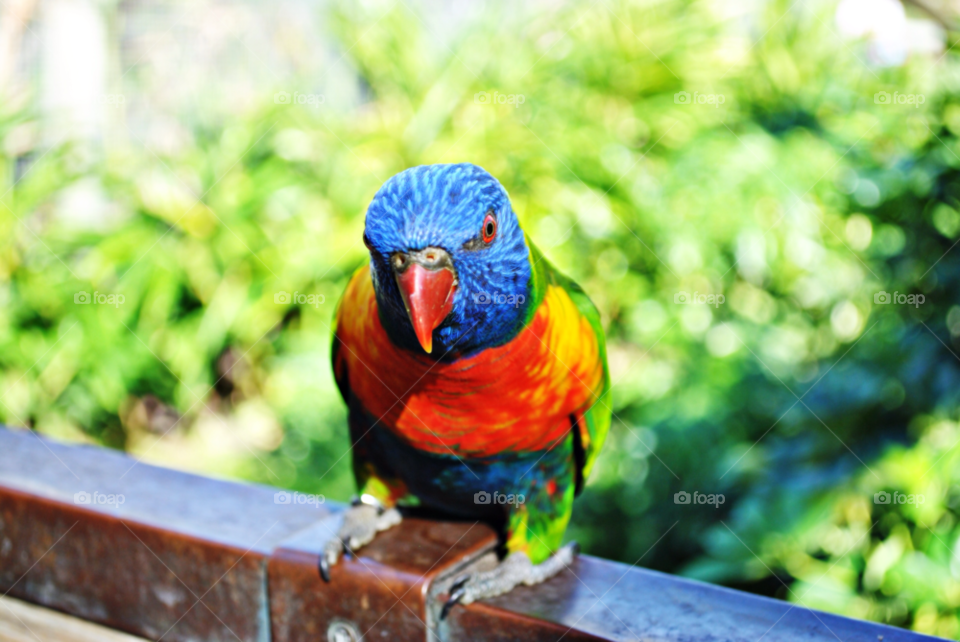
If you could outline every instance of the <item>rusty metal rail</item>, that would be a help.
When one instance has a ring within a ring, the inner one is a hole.
[[[582,555],[569,570],[538,587],[522,587],[506,596],[454,609],[443,623],[436,618],[447,586],[466,569],[491,563],[495,534],[483,524],[406,519],[401,526],[381,534],[356,557],[335,566],[330,584],[321,581],[317,568],[319,547],[338,525],[338,505],[299,502],[275,488],[215,480],[138,463],[121,453],[93,447],[61,445],[41,438],[32,432],[0,429],[0,592],[154,640],[318,641],[494,640],[616,640],[789,642],[795,641],[892,642],[935,639],[905,631],[804,609],[784,603]]]

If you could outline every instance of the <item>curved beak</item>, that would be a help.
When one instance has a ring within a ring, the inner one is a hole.
[[[451,311],[457,282],[451,257],[444,249],[429,247],[422,250],[406,253],[396,253],[390,259],[406,309],[417,338],[424,351],[428,354],[432,352],[432,333],[443,321]]]

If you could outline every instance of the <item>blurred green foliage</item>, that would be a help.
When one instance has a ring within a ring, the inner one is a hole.
[[[833,4],[760,3],[760,14],[727,16],[722,3],[586,3],[512,23],[496,16],[446,46],[405,5],[344,3],[326,19],[364,84],[367,101],[357,109],[337,109],[334,95],[320,108],[274,102],[271,87],[256,110],[230,121],[182,113],[193,135],[188,144],[166,151],[117,146],[95,161],[77,147],[4,153],[0,228],[0,420],[64,439],[97,441],[169,465],[348,498],[353,492],[344,412],[328,366],[332,310],[349,274],[366,259],[360,239],[366,205],[384,179],[413,164],[470,161],[489,169],[504,184],[527,231],[555,264],[584,285],[603,313],[609,339],[615,418],[608,445],[577,508],[569,534],[591,553],[770,595],[819,608],[960,639],[960,250],[952,250],[960,232],[960,69],[956,54],[913,58],[900,68],[870,66],[862,43],[841,40],[833,25]],[[77,226],[60,215],[89,190],[104,192],[117,220],[100,230]],[[33,123],[28,113],[5,113],[0,133],[8,143]],[[725,494],[722,506],[675,504],[677,491]],[[923,105],[878,104],[873,97],[881,92],[924,95]],[[123,294],[122,305],[76,304],[76,293]],[[324,295],[321,305],[277,303],[280,292]],[[921,305],[882,304],[879,292],[924,295]],[[681,293],[725,295],[715,306],[677,303]],[[894,499],[922,495],[923,503],[875,503],[883,491]],[[524,95],[523,105],[499,104],[495,94]]]

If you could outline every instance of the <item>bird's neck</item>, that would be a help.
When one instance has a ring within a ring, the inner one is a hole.
[[[430,356],[440,361],[452,361],[475,354],[485,349],[502,345],[512,340],[523,328],[537,304],[529,259],[509,266],[494,280],[491,275],[480,272],[474,274],[467,270],[460,271],[452,311],[434,332],[433,349]],[[374,284],[381,323],[391,341],[397,346],[420,354],[424,354],[414,332],[394,279],[389,278],[389,272],[373,265]]]

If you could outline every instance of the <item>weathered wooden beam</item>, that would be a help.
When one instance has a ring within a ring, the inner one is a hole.
[[[903,642],[935,639],[902,630],[813,611],[781,602],[586,556],[579,557],[570,569],[538,587],[521,587],[497,599],[455,608],[442,623],[437,617],[449,586],[463,571],[494,563],[495,534],[483,523],[427,520],[411,516],[335,567],[329,584],[322,581],[316,566],[323,541],[338,528],[340,506],[278,501],[276,488],[216,480],[142,464],[121,453],[98,448],[57,444],[28,431],[0,430],[0,592],[154,640],[235,640],[255,642],[382,640],[563,641],[612,640],[791,642],[801,639],[812,642]]]

